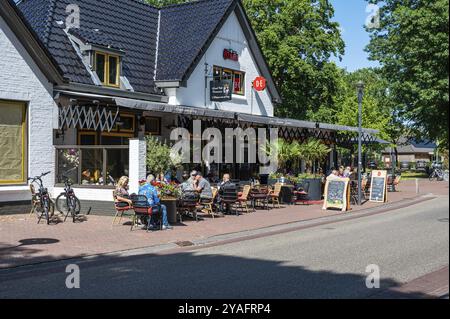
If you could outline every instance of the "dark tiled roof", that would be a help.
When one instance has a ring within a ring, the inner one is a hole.
[[[235,1],[233,0],[202,0],[178,5],[168,6],[161,9],[161,15],[159,45],[156,81],[181,81],[191,65],[199,55],[200,51],[204,47],[208,40],[214,33]]]
[[[122,46],[111,38],[109,35],[97,29],[86,29],[81,27],[79,28],[73,28],[69,30],[69,33],[83,41],[86,44],[92,44],[105,47],[117,49],[121,50]]]
[[[70,4],[77,4],[80,9],[80,26],[85,30],[98,29],[114,43],[118,43],[125,52],[123,59],[123,75],[127,77],[136,92],[157,93],[154,86],[155,59],[158,18],[158,9],[136,0],[24,0],[18,6],[32,26],[37,32],[63,71],[66,77],[72,82],[94,85],[91,77],[77,54],[64,30],[64,26],[57,23],[66,19],[66,7]],[[43,26],[43,21],[47,21],[47,25]],[[45,20],[45,12],[48,18]]]
[[[196,60],[201,56],[202,51],[219,29],[228,14],[234,7],[236,0],[202,0],[164,7],[160,10],[139,0],[22,0],[18,6],[60,67],[65,75],[71,82],[94,85],[89,73],[64,30],[67,15],[66,8],[69,4],[77,4],[80,9],[80,29],[69,31],[74,35],[84,41],[103,46],[109,46],[123,50],[125,54],[123,58],[123,73],[137,92],[150,93],[159,93],[154,84],[157,44],[158,46],[158,56],[156,81],[182,81],[195,64]],[[160,27],[159,42],[157,40],[159,14],[160,16]]]

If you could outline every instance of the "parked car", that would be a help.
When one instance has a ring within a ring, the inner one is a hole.
[[[427,162],[422,160],[418,160],[417,162],[416,160],[416,170],[419,171],[426,171],[427,166]]]
[[[410,168],[410,163],[407,161],[402,161],[400,164],[400,169],[403,170],[409,170]]]

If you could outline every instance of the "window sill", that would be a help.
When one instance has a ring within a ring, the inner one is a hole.
[[[0,192],[10,192],[10,193],[26,191],[30,191],[30,187],[27,185],[0,185]]]

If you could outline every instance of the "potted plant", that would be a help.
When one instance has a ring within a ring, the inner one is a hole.
[[[148,171],[156,175],[165,173],[172,169],[180,167],[182,157],[172,153],[170,146],[161,142],[156,138],[152,136],[147,136],[147,153],[146,162]],[[176,223],[177,210],[176,207],[176,201],[179,195],[178,190],[175,184],[158,183],[154,183],[154,186],[158,188],[158,190],[161,195],[161,201],[167,208],[168,219],[170,223]]]
[[[316,161],[320,161],[324,160],[329,153],[331,151],[329,147],[324,144],[319,140],[315,139],[310,139],[299,145],[298,153],[300,158],[306,162],[307,173],[303,173],[298,175],[296,182],[301,185],[308,184],[308,196],[310,200],[314,201],[322,199],[323,176],[315,173],[315,169],[314,164]]]

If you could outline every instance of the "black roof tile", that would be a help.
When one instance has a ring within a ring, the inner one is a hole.
[[[123,62],[123,73],[137,92],[150,93],[159,93],[154,84],[155,72],[157,81],[178,81],[183,79],[192,67],[205,46],[214,34],[236,0],[200,0],[178,5],[168,6],[158,9],[139,0],[22,0],[18,6],[32,27],[64,72],[65,77],[72,82],[94,85],[91,77],[64,30],[65,26],[62,22],[67,18],[66,7],[70,4],[77,4],[80,9],[80,29],[69,31],[74,35],[89,43],[104,46],[110,46],[124,51]],[[159,48],[157,65],[155,67],[157,44]],[[158,42],[158,22],[160,22],[160,33]]]

